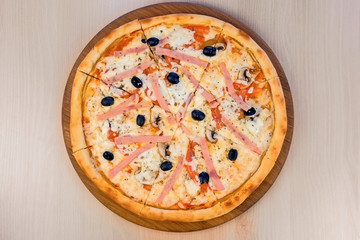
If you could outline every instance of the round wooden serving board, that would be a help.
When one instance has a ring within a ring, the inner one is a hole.
[[[170,231],[181,232],[201,230],[213,227],[219,225],[228,221],[243,213],[258,201],[267,191],[274,182],[281,170],[285,162],[290,146],[292,137],[294,122],[293,104],[290,89],[284,72],[279,62],[272,51],[260,37],[242,23],[226,14],[215,9],[196,4],[180,3],[164,3],[145,7],[135,10],[124,15],[115,20],[102,29],[87,45],[81,53],[74,65],[69,76],[64,93],[62,111],[62,122],[63,134],[65,143],[69,157],[76,171],[83,182],[93,195],[108,208],[120,216],[132,222],[145,227],[165,231]],[[77,67],[95,44],[112,30],[122,25],[135,19],[142,19],[160,15],[172,14],[174,13],[190,13],[208,15],[230,23],[247,33],[265,50],[275,67],[280,78],[286,101],[286,105],[288,120],[288,129],[283,147],[279,156],[272,170],[261,185],[239,206],[228,214],[206,221],[186,223],[182,222],[164,222],[143,218],[123,208],[115,203],[99,190],[87,177],[81,169],[72,154],[69,128],[70,118],[70,104],[73,81]]]

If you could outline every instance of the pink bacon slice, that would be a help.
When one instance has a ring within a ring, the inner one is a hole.
[[[243,143],[252,151],[260,155],[262,154],[262,150],[257,147],[250,139],[233,125],[226,117],[222,116],[221,119],[224,124],[232,131],[239,140]]]
[[[97,117],[98,120],[105,120],[111,118],[129,111],[134,110],[145,107],[150,107],[151,105],[151,103],[143,101],[139,103],[134,105],[126,106],[119,106],[110,110],[109,112],[99,115]]]
[[[105,120],[109,118],[113,117],[119,114],[125,109],[127,108],[129,104],[133,102],[136,98],[135,95],[132,95],[126,100],[118,105],[107,112],[103,114],[101,114],[97,116],[98,120]]]
[[[192,56],[188,55],[172,50],[164,48],[158,48],[160,47],[156,48],[156,54],[161,55],[165,55],[179,60],[182,61],[197,65],[203,68],[205,68],[207,67],[209,63],[208,62],[197,58]]]
[[[191,92],[188,96],[186,101],[185,102],[185,106],[181,109],[180,110],[177,114],[176,117],[178,122],[179,122],[185,117],[186,113],[187,110],[189,105],[190,105],[190,103],[194,96],[194,92]]]
[[[213,164],[207,144],[207,142],[205,138],[199,138],[199,142],[202,152],[202,153],[210,178],[212,181],[217,191],[218,190],[224,190],[225,188],[222,183],[217,173]]]
[[[164,109],[168,116],[168,119],[171,125],[176,123],[175,119],[170,110],[167,102],[163,97],[163,96],[161,93],[157,78],[156,77],[154,74],[150,74],[149,76],[150,82],[151,85],[156,98],[160,106],[160,107]]]
[[[120,136],[116,138],[115,139],[115,144],[118,145],[128,144],[135,143],[140,143],[149,142],[153,143],[158,142],[168,142],[171,140],[171,136],[148,136],[150,135],[134,136],[126,135],[124,136]]]
[[[180,126],[183,132],[189,137],[193,137],[193,136],[191,132],[185,125],[181,123]]]
[[[246,110],[246,111],[250,109],[251,107],[250,105],[243,101],[242,97],[237,94],[233,85],[233,82],[224,62],[223,61],[220,65],[221,70],[225,78],[225,81],[227,89],[230,95],[237,103],[242,109]]]
[[[140,47],[130,48],[125,50],[119,51],[115,51],[114,54],[115,57],[125,56],[129,54],[135,53],[137,53],[135,54],[140,53],[148,49],[148,46],[146,45],[144,45]]]
[[[119,81],[125,78],[133,76],[137,74],[139,72],[137,71],[142,71],[150,67],[150,63],[147,61],[144,62],[130,69],[115,75],[112,79],[108,79],[108,80],[104,82],[109,85]]]
[[[180,174],[183,168],[184,164],[184,157],[183,155],[179,156],[177,167],[173,173],[173,174],[167,182],[159,196],[156,201],[157,203],[161,203],[166,196],[170,191],[174,185]]]
[[[149,150],[154,147],[155,147],[155,144],[151,143],[150,143],[138,149],[133,152],[126,158],[116,166],[112,169],[110,170],[108,174],[110,178],[112,178],[117,175],[120,171],[128,165],[137,157],[144,152]]]
[[[215,103],[217,107],[218,104],[216,102],[216,99],[214,95],[213,95],[201,86],[198,80],[189,72],[187,68],[183,67],[180,67],[180,71],[182,71],[187,77],[194,86],[196,89],[200,90],[202,95],[207,101],[210,105],[210,107],[215,105]]]

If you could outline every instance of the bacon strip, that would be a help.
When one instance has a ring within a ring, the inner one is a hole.
[[[219,102],[217,101],[213,101],[209,103],[209,105],[211,109],[216,108],[219,104]]]
[[[222,116],[221,115],[221,119],[224,124],[234,133],[237,138],[241,141],[252,151],[260,155],[261,153],[262,155],[262,150],[257,147],[250,139],[233,125],[226,117]]]
[[[200,85],[199,81],[197,81],[193,75],[189,72],[187,68],[183,67],[178,68],[183,72],[194,86],[197,89],[201,90],[201,93],[203,97],[207,100],[211,108],[212,107],[216,107],[218,104],[216,103],[216,99],[214,95],[209,92]]]
[[[99,120],[105,120],[109,118],[113,117],[122,113],[127,108],[130,103],[134,101],[134,99],[136,99],[137,94],[131,96],[125,101],[121,103],[107,112],[103,114],[98,115],[97,118]]]
[[[159,142],[168,142],[171,140],[171,136],[148,136],[150,135],[136,136],[126,135],[124,136],[120,136],[115,139],[115,143],[116,145],[120,145],[133,143],[137,143],[152,142],[150,143]]]
[[[145,43],[143,46],[139,47],[131,48],[121,51],[115,51],[114,54],[115,57],[126,56],[127,54],[138,53],[139,53],[146,50],[147,48],[148,50],[148,46]]]
[[[164,37],[166,38],[161,39],[159,42],[158,46],[162,46],[168,43],[168,37]]]
[[[177,117],[177,121],[179,122],[185,117],[187,109],[188,109],[188,105],[189,106],[191,101],[194,96],[194,92],[191,92],[188,96],[186,101],[185,102],[185,106],[181,109],[180,110],[177,114],[176,117]]]
[[[115,112],[110,113],[108,112],[104,114],[100,115],[97,116],[98,120],[105,120],[111,117],[113,117],[117,115],[122,114],[129,111],[145,107],[150,107],[151,105],[151,103],[143,101],[135,105],[131,105],[123,109],[119,110]]]
[[[147,61],[143,62],[141,64],[134,67],[130,69],[115,75],[112,79],[108,79],[105,83],[109,85],[110,84],[112,84],[125,78],[133,76],[137,74],[137,72],[141,70],[142,71],[149,67],[150,67],[150,63]]]
[[[156,146],[154,145],[156,144],[150,143],[138,149],[133,152],[126,158],[116,166],[110,170],[108,174],[110,178],[113,178],[118,173],[125,167],[131,163],[134,159],[144,152]]]
[[[202,153],[207,169],[209,173],[210,178],[211,178],[216,190],[224,190],[225,188],[222,183],[217,173],[213,164],[207,144],[206,139],[204,138],[200,138],[199,141],[200,146],[202,151]]]
[[[182,171],[184,164],[184,157],[182,154],[179,158],[177,166],[173,174],[167,182],[159,196],[156,201],[157,203],[161,203],[165,197],[167,195],[174,185],[177,179]]]
[[[217,101],[216,100],[216,99],[214,95],[209,92],[201,86],[199,84],[198,89],[199,89],[203,92],[201,92],[202,95],[208,102],[210,104]]]
[[[164,109],[168,116],[168,119],[171,125],[176,123],[175,119],[172,114],[170,110],[167,102],[163,97],[160,90],[159,84],[158,84],[156,76],[154,74],[150,74],[149,76],[150,82],[151,85],[156,98],[160,106],[160,107]]]
[[[221,70],[225,78],[226,86],[228,91],[231,96],[237,103],[241,108],[247,111],[247,110],[251,108],[251,106],[245,102],[243,100],[241,96],[237,95],[231,79],[230,73],[228,71],[224,62],[223,61],[220,65]]]
[[[188,69],[182,66],[179,68],[181,72],[183,72],[194,86],[196,89],[199,85],[199,81],[197,80],[196,79],[189,71]]]
[[[199,59],[195,57],[184,54],[179,52],[164,48],[156,48],[156,54],[161,55],[169,56],[170,57],[181,60],[182,61],[191,63],[199,66],[203,68],[205,68],[207,67],[209,63],[206,61]]]
[[[182,130],[188,137],[192,137],[193,136],[191,132],[186,126],[181,123],[180,126]]]

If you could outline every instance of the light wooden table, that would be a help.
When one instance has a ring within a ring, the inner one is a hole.
[[[0,0],[0,157],[0,239],[219,239],[360,239],[360,70],[360,1],[317,1],[313,0],[301,1],[244,1],[228,0],[196,1],[225,12],[239,19],[260,35],[269,45],[278,57],[287,75],[292,91],[295,110],[295,128],[292,146],[286,163],[275,184],[261,200],[244,214],[225,224],[208,230],[190,233],[169,233],[146,229],[126,221],[113,213],[96,200],[84,186],[75,172],[66,153],[61,130],[61,102],[66,79],[76,58],[88,41],[103,27],[117,17],[129,11],[155,2],[140,0],[133,1],[105,0],[91,1],[57,0]]]

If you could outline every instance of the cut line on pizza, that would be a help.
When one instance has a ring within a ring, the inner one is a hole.
[[[156,220],[165,220],[183,222],[203,221],[224,215],[243,203],[266,177],[274,165],[282,147],[287,128],[287,120],[284,96],[276,70],[263,49],[243,31],[225,22],[208,16],[191,14],[173,14],[133,21],[114,29],[95,45],[80,64],[74,78],[71,101],[70,131],[73,154],[79,165],[87,176],[104,194],[122,207],[140,216]]]

